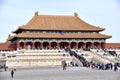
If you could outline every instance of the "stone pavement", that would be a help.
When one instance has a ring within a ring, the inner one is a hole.
[[[10,73],[11,69],[8,69],[6,72],[2,71],[4,72],[0,72],[0,80],[120,80],[120,71],[115,72],[112,70],[98,70],[80,67],[67,67],[67,69],[66,70],[62,70],[62,67],[42,67],[38,68],[20,68],[15,71],[14,78],[11,78]]]

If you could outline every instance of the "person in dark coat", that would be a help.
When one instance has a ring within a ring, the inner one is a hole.
[[[14,70],[11,70],[11,76],[13,79],[14,71]]]
[[[116,63],[114,65],[114,71],[117,71],[118,69],[118,67]]]
[[[6,72],[6,67],[5,63],[3,67],[4,69]]]
[[[63,70],[66,70],[66,65],[67,67],[66,61],[62,61]]]

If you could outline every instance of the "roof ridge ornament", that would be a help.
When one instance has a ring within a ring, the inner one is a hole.
[[[78,14],[75,12],[74,11],[74,16],[78,17]]]
[[[35,16],[38,16],[38,11],[36,11],[35,14]]]

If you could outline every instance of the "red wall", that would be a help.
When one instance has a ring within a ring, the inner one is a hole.
[[[0,50],[16,50],[16,44],[10,43],[0,43]]]
[[[106,43],[106,48],[120,48],[120,43]]]

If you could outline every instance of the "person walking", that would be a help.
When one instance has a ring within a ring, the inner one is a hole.
[[[4,67],[4,71],[6,71],[6,65],[4,63],[3,69]]]
[[[114,71],[118,71],[118,67],[116,62],[114,65]]]
[[[66,70],[66,65],[67,67],[66,61],[62,61],[63,70]]]
[[[14,70],[11,70],[11,76],[13,79],[14,71]]]

